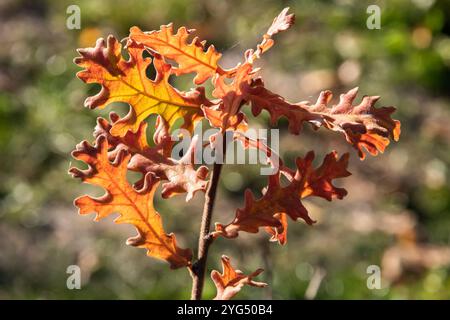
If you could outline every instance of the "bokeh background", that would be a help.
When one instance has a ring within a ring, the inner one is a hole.
[[[319,160],[332,149],[352,154],[349,170],[354,174],[340,182],[350,193],[343,201],[304,201],[317,223],[313,228],[300,223],[290,223],[288,244],[284,247],[268,242],[266,234],[242,235],[236,240],[220,239],[212,246],[209,267],[220,268],[219,255],[228,254],[239,268],[248,273],[261,266],[267,270],[260,278],[270,283],[269,289],[245,288],[239,298],[288,299],[413,299],[450,299],[450,188],[449,183],[450,143],[450,1],[441,0],[404,0],[268,1],[264,0],[212,1],[155,0],[101,1],[94,0],[46,1],[1,0],[0,8],[0,299],[95,299],[171,299],[190,298],[190,279],[186,270],[170,271],[167,264],[146,257],[144,250],[127,247],[123,241],[135,232],[131,226],[113,224],[111,218],[95,224],[91,218],[79,216],[72,204],[74,197],[92,190],[66,174],[71,162],[70,152],[80,140],[90,139],[97,115],[106,116],[110,110],[90,111],[83,107],[84,98],[96,92],[98,87],[85,85],[74,76],[78,68],[72,63],[76,48],[93,46],[97,38],[113,34],[120,39],[127,36],[129,27],[136,25],[148,31],[170,22],[196,29],[199,35],[224,53],[222,66],[230,67],[240,60],[245,49],[254,47],[276,14],[287,5],[297,16],[295,27],[276,37],[276,46],[259,62],[268,87],[293,101],[314,100],[322,89],[331,89],[336,95],[359,85],[361,94],[383,96],[379,104],[399,107],[395,117],[403,122],[401,141],[392,144],[384,154],[361,161],[340,136],[324,130],[314,131],[307,125],[299,136],[288,135],[285,120],[280,122],[282,156],[291,165],[295,157],[314,148]],[[243,190],[248,187],[257,192],[266,184],[266,178],[259,175],[257,166],[227,166],[224,171],[213,221],[228,222],[236,208],[243,206]],[[155,200],[167,230],[175,232],[182,246],[196,248],[203,196],[199,194],[187,205],[181,195],[168,201]],[[82,273],[82,290],[68,290],[66,268],[73,264],[80,265]],[[369,265],[380,265],[383,277],[381,290],[369,290],[366,285]],[[370,30],[366,28],[367,8],[371,3],[381,7],[381,30]],[[67,6],[77,4],[81,10],[81,30],[66,29]],[[267,126],[267,113],[256,119],[250,116],[251,126]],[[213,298],[214,290],[211,280],[206,280],[205,298]],[[190,79],[175,79],[178,88],[189,89]]]

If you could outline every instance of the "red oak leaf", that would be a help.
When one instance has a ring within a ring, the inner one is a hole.
[[[330,91],[323,91],[315,104],[304,102],[293,104],[287,101],[282,97],[269,91],[265,88],[261,79],[257,79],[249,89],[248,98],[252,106],[252,113],[256,116],[260,114],[262,110],[268,111],[270,115],[272,124],[276,124],[280,117],[286,117],[289,122],[289,130],[295,134],[299,133],[304,122],[312,124],[315,128],[324,127],[330,130],[342,133],[346,139],[358,152],[361,159],[365,158],[363,146],[372,156],[384,151],[391,138],[398,141],[400,133],[400,122],[391,118],[391,114],[395,111],[395,107],[388,107],[374,108],[379,96],[365,96],[357,106],[352,104],[356,97],[359,88],[353,89],[341,95],[338,104],[331,107],[327,107],[333,95]]]
[[[335,187],[332,183],[334,179],[345,177],[351,174],[346,170],[348,162],[348,154],[344,154],[339,160],[336,151],[328,154],[320,167],[314,169],[312,163],[314,156],[314,152],[309,152],[304,159],[297,157],[296,164],[297,168],[295,172],[285,167],[276,174],[269,176],[269,182],[264,194],[260,199],[256,200],[250,190],[245,191],[245,207],[237,210],[235,219],[227,225],[216,223],[216,230],[211,234],[215,237],[220,235],[229,238],[236,238],[240,230],[252,233],[257,233],[260,227],[277,228],[272,234],[282,243],[286,242],[285,228],[283,226],[283,213],[295,221],[301,217],[306,223],[311,224],[315,222],[310,218],[300,199],[310,196],[315,196],[330,200],[334,198],[342,199],[347,193],[345,189]],[[280,183],[281,174],[285,175],[290,181],[288,185],[284,187]]]
[[[242,105],[246,103],[245,96],[243,93],[247,91],[245,87],[250,85],[252,79],[253,71],[252,64],[246,63],[237,67],[231,84],[227,84],[225,75],[217,75],[213,80],[214,89],[213,92],[213,96],[219,99],[217,104],[212,106],[202,106],[205,116],[213,127],[220,128],[222,132],[229,129],[236,130],[246,131],[247,127],[245,116],[240,110]]]
[[[271,26],[263,36],[263,40],[257,47],[256,51],[250,49],[245,52],[245,62],[237,66],[226,73],[217,73],[213,79],[213,83],[214,87],[213,96],[219,99],[216,105],[203,107],[205,116],[213,127],[219,128],[223,131],[230,129],[245,131],[247,127],[245,116],[240,110],[242,106],[248,102],[247,92],[255,74],[258,70],[253,68],[253,64],[256,59],[260,58],[260,55],[270,49],[274,43],[272,36],[280,32],[288,29],[295,21],[295,16],[292,14],[287,14],[289,8],[285,8],[274,20]],[[226,83],[229,77],[233,77],[231,84]]]

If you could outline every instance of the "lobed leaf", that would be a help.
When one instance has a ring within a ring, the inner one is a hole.
[[[173,33],[173,24],[168,25],[162,25],[159,31],[144,32],[135,26],[130,29],[130,34],[129,38],[139,43],[152,50],[157,52],[164,57],[175,61],[179,65],[171,70],[177,75],[180,75],[195,72],[194,84],[198,85],[201,84],[216,73],[222,74],[226,72],[217,64],[222,54],[218,53],[212,44],[205,50],[206,41],[200,41],[197,36],[188,44],[189,35],[195,30],[189,30],[184,27],[179,28],[176,34]]]
[[[320,167],[314,169],[312,165],[314,154],[311,150],[304,158],[296,158],[296,172],[284,167],[275,174],[270,176],[268,185],[260,199],[256,200],[251,191],[247,189],[245,193],[245,207],[237,210],[234,220],[226,226],[216,222],[215,231],[211,234],[215,237],[220,236],[231,238],[237,237],[240,231],[252,233],[257,233],[260,227],[266,227],[272,235],[272,240],[277,240],[283,245],[286,241],[286,221],[284,215],[288,216],[295,221],[301,218],[308,224],[316,222],[310,218],[306,209],[300,200],[310,196],[317,196],[330,201],[334,198],[342,199],[347,193],[345,189],[336,187],[332,184],[334,179],[350,176],[347,168],[349,154],[344,154],[339,160],[336,151],[328,154]],[[281,186],[281,173],[290,180],[287,186]]]
[[[246,58],[246,61],[253,64],[256,59],[259,59],[262,54],[266,52],[274,45],[274,41],[272,38],[274,35],[280,32],[285,31],[291,27],[295,22],[295,14],[288,14],[289,7],[285,7],[280,13],[273,21],[267,32],[263,35],[263,39],[261,43],[257,45],[257,50],[248,49],[245,54]]]
[[[134,225],[138,231],[138,235],[127,240],[127,244],[147,249],[147,255],[167,261],[173,269],[191,265],[192,250],[179,248],[174,234],[166,234],[163,228],[161,217],[153,205],[154,194],[159,182],[147,173],[140,189],[136,189],[130,185],[126,178],[127,166],[131,156],[126,150],[119,151],[111,164],[108,155],[108,143],[105,136],[101,135],[97,138],[95,146],[91,146],[85,141],[81,142],[72,154],[76,159],[81,160],[87,164],[89,168],[85,171],[73,167],[69,171],[73,176],[79,178],[84,182],[104,188],[107,192],[97,199],[87,195],[75,199],[74,203],[79,209],[80,214],[96,213],[96,221],[108,216],[115,212],[120,214],[115,223],[126,223]]]
[[[123,118],[116,122],[111,130],[112,135],[124,137],[128,130],[136,132],[141,122],[151,114],[159,114],[172,126],[179,118],[184,119],[183,127],[192,130],[196,122],[204,116],[200,106],[211,104],[206,98],[202,87],[194,89],[187,93],[180,92],[169,84],[169,78],[172,67],[158,54],[153,54],[153,64],[157,73],[154,80],[147,79],[146,69],[152,62],[152,58],[143,58],[144,46],[129,40],[126,48],[130,57],[128,61],[123,58],[121,52],[121,44],[112,36],[108,36],[107,45],[103,39],[98,39],[95,48],[79,49],[80,56],[73,61],[84,69],[76,74],[80,79],[87,83],[98,83],[103,87],[99,93],[86,99],[85,106],[91,108],[102,108],[113,102],[122,102],[130,104],[130,112]]]
[[[331,107],[328,106],[333,94],[329,91],[322,91],[316,103],[302,102],[294,104],[287,101],[282,97],[266,89],[261,79],[256,79],[249,89],[248,97],[252,107],[252,113],[257,117],[263,109],[269,112],[272,124],[276,124],[280,117],[286,117],[289,122],[289,130],[294,134],[298,134],[304,122],[312,124],[315,128],[324,127],[333,131],[342,133],[346,139],[358,152],[360,158],[365,159],[363,148],[373,155],[383,152],[389,143],[389,138],[398,141],[400,133],[400,121],[391,119],[391,114],[395,111],[395,107],[386,107],[376,108],[375,104],[378,100],[379,96],[364,96],[360,104],[352,105],[358,92],[357,87],[341,95],[338,104]]]
[[[219,128],[223,131],[230,130],[236,130],[247,131],[247,125],[245,115],[240,110],[241,108],[246,102],[244,93],[248,90],[244,89],[251,84],[253,72],[252,64],[246,63],[237,67],[232,81],[229,85],[226,81],[227,77],[226,75],[216,75],[213,80],[214,89],[213,92],[213,96],[219,100],[215,105],[202,107],[205,116],[213,127]]]
[[[135,133],[128,131],[124,137],[118,137],[112,136],[109,132],[119,118],[118,114],[110,113],[111,123],[102,118],[98,118],[94,138],[103,135],[107,137],[109,145],[109,158],[114,159],[120,150],[127,150],[132,156],[127,168],[135,171],[142,172],[144,177],[148,172],[164,181],[169,181],[162,184],[162,198],[168,198],[179,193],[187,193],[185,201],[189,201],[197,191],[205,191],[207,186],[208,167],[202,166],[197,169],[194,168],[193,159],[197,138],[192,139],[191,146],[183,157],[179,160],[171,158],[172,149],[174,142],[170,134],[168,123],[162,118],[158,116],[154,136],[155,147],[149,147],[146,136],[147,123],[143,122]],[[142,182],[137,183],[139,186]]]
[[[248,103],[248,92],[254,76],[258,70],[253,68],[254,63],[261,55],[272,47],[274,43],[272,37],[276,34],[289,28],[295,22],[295,16],[292,14],[287,14],[289,8],[285,8],[274,20],[267,32],[263,36],[262,42],[258,45],[256,50],[248,49],[245,54],[245,62],[228,71],[227,73],[218,73],[214,76],[213,81],[214,88],[213,92],[213,96],[219,99],[217,103],[211,106],[205,106],[203,109],[205,116],[213,127],[219,128],[223,131],[230,130],[236,130],[247,131],[247,122],[245,116],[241,111],[242,106]],[[234,78],[229,85],[227,79],[231,77]]]

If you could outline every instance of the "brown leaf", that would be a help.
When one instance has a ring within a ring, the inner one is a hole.
[[[252,138],[239,131],[233,131],[233,140],[241,142],[244,149],[248,149],[251,148],[256,149],[264,153],[267,158],[267,161],[270,166],[277,171],[283,166],[283,162],[279,155],[275,151],[268,147],[266,143],[263,139],[257,138]]]
[[[263,35],[263,39],[261,43],[257,45],[256,51],[249,49],[245,54],[247,62],[253,64],[255,60],[260,58],[261,55],[269,50],[274,44],[273,35],[286,30],[290,28],[294,24],[295,20],[295,14],[287,14],[289,7],[283,9],[280,13],[274,20],[272,24],[269,28],[267,32]]]
[[[250,85],[252,79],[253,71],[252,64],[246,63],[237,67],[232,82],[228,84],[226,75],[217,75],[213,80],[214,89],[213,92],[213,96],[219,99],[216,105],[205,107],[202,108],[206,117],[212,126],[221,129],[221,131],[225,131],[229,129],[236,130],[247,131],[247,126],[245,116],[240,110],[242,105],[246,103],[244,92],[248,91],[247,87]]]
[[[235,270],[231,265],[229,256],[222,255],[221,259],[222,263],[223,272],[221,275],[218,271],[214,270],[211,273],[211,277],[216,287],[217,291],[216,298],[215,296],[214,300],[229,300],[237,294],[241,290],[244,285],[248,285],[256,287],[265,287],[268,285],[266,283],[253,281],[253,278],[257,276],[264,271],[263,269],[259,269],[246,277],[240,270]]]
[[[220,235],[229,238],[236,238],[240,230],[251,233],[257,233],[260,227],[268,227],[277,229],[272,231],[272,240],[276,238],[283,245],[286,241],[286,228],[284,228],[285,221],[283,215],[287,215],[294,221],[301,218],[308,224],[316,222],[310,218],[306,209],[300,200],[309,196],[321,197],[330,201],[334,198],[342,199],[347,193],[346,189],[335,187],[332,183],[334,179],[345,177],[351,174],[346,170],[348,162],[348,154],[344,154],[339,160],[336,151],[328,154],[320,167],[314,169],[312,165],[315,153],[309,152],[304,159],[296,158],[296,172],[285,167],[276,174],[269,176],[268,186],[264,191],[264,195],[256,201],[250,189],[245,191],[245,207],[237,210],[234,220],[226,226],[217,222],[215,230],[212,235],[216,237]],[[285,175],[290,181],[288,185],[283,187],[280,182],[281,174]]]
[[[263,109],[269,112],[272,124],[276,124],[280,117],[286,117],[289,122],[289,130],[294,134],[298,134],[304,122],[312,124],[315,128],[324,127],[330,130],[342,133],[346,139],[358,152],[361,159],[365,158],[363,146],[372,156],[384,151],[389,142],[389,138],[398,141],[400,133],[400,122],[391,118],[391,114],[395,111],[395,107],[388,107],[374,108],[379,96],[365,96],[359,105],[352,104],[356,97],[359,88],[353,89],[341,95],[338,104],[331,107],[327,107],[333,95],[330,91],[323,91],[315,104],[304,102],[293,104],[287,101],[282,97],[266,89],[261,79],[257,79],[249,89],[248,98],[252,106],[252,112],[256,117]]]
[[[132,156],[128,168],[135,171],[142,172],[144,177],[148,172],[160,179],[168,181],[162,184],[162,194],[163,198],[168,198],[174,195],[182,193],[187,193],[185,201],[189,201],[197,191],[205,191],[207,184],[208,167],[204,166],[195,169],[193,163],[193,157],[197,140],[196,138],[192,139],[191,146],[183,157],[178,160],[171,158],[172,149],[174,142],[169,132],[169,127],[166,121],[162,117],[157,117],[156,128],[154,136],[155,147],[149,147],[146,136],[147,123],[143,122],[135,133],[128,131],[124,137],[114,137],[109,132],[119,118],[117,114],[111,113],[111,123],[102,118],[98,118],[94,136],[105,135],[109,143],[109,158],[114,159],[120,150],[127,150]],[[136,183],[139,187],[140,182]]]
[[[127,240],[127,244],[147,249],[147,255],[167,261],[173,269],[191,265],[192,251],[189,249],[182,249],[177,246],[175,235],[165,233],[159,213],[154,209],[153,200],[155,191],[159,183],[150,174],[146,175],[141,188],[137,189],[131,186],[126,178],[127,166],[131,156],[124,150],[119,151],[112,164],[108,157],[108,143],[104,135],[97,138],[95,146],[91,146],[85,141],[80,143],[72,154],[76,159],[81,160],[88,165],[87,171],[72,167],[69,171],[73,177],[79,178],[84,182],[104,188],[106,192],[102,197],[94,198],[86,195],[78,198],[73,202],[79,209],[80,214],[96,213],[95,221],[108,216],[115,212],[120,214],[115,223],[126,223],[134,225],[138,231],[138,235]]]

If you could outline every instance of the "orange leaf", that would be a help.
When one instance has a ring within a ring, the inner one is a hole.
[[[256,117],[263,109],[269,112],[272,124],[276,124],[279,118],[283,116],[289,120],[289,129],[293,134],[298,134],[304,122],[308,122],[316,128],[321,126],[333,131],[341,132],[349,143],[357,150],[361,159],[365,158],[363,146],[372,156],[384,151],[391,138],[398,141],[400,133],[400,122],[391,118],[391,114],[395,111],[395,107],[388,107],[374,108],[379,96],[365,96],[359,105],[352,104],[356,97],[359,88],[353,89],[341,95],[338,104],[329,109],[328,104],[332,97],[331,91],[322,91],[315,105],[305,102],[293,104],[287,101],[283,97],[271,92],[265,88],[261,79],[257,79],[249,90],[248,98],[252,105],[252,112]]]
[[[130,56],[128,61],[124,60],[121,54],[121,45],[113,36],[109,36],[106,45],[104,39],[98,39],[95,48],[79,49],[80,56],[73,61],[84,69],[76,74],[85,83],[98,83],[102,85],[101,91],[96,95],[86,99],[85,105],[90,108],[102,108],[113,102],[124,102],[130,105],[130,112],[122,119],[114,124],[111,133],[116,136],[124,136],[128,130],[135,132],[139,129],[139,124],[151,114],[159,114],[172,126],[178,118],[184,119],[183,127],[191,130],[197,121],[203,117],[203,113],[200,107],[203,104],[207,105],[211,103],[205,98],[204,88],[199,88],[187,93],[183,93],[172,87],[169,83],[169,78],[172,66],[164,62],[163,58],[157,54],[153,54],[153,64],[157,73],[155,80],[148,79],[146,75],[146,69],[152,63],[152,58],[143,58],[144,47],[130,40],[127,44],[127,50]]]
[[[189,201],[197,191],[205,191],[207,184],[208,167],[201,165],[198,169],[194,169],[193,160],[197,138],[192,139],[191,146],[183,157],[179,160],[171,158],[171,154],[174,143],[169,132],[169,127],[166,121],[162,117],[157,117],[156,128],[154,136],[155,147],[149,147],[146,136],[147,123],[143,122],[135,133],[128,131],[124,137],[114,137],[109,132],[119,118],[118,114],[110,113],[111,124],[106,120],[102,118],[98,118],[94,136],[105,135],[109,143],[109,158],[114,159],[120,150],[127,150],[132,156],[128,168],[135,171],[142,172],[145,177],[145,173],[151,173],[161,180],[167,180],[168,182],[162,184],[162,198],[168,198],[179,193],[187,193],[186,201]],[[140,181],[136,185],[140,186]]]
[[[235,270],[231,265],[229,256],[222,255],[221,259],[222,263],[223,272],[221,275],[218,271],[214,270],[211,273],[211,277],[216,287],[217,291],[216,298],[215,296],[214,300],[229,300],[237,294],[242,288],[246,284],[251,286],[258,287],[265,287],[268,285],[266,283],[253,281],[252,279],[262,273],[264,269],[259,269],[246,277],[240,270]]]
[[[295,14],[287,14],[290,8],[286,6],[274,20],[267,32],[263,35],[263,39],[261,43],[257,45],[256,51],[250,49],[245,53],[246,59],[249,63],[253,63],[257,59],[259,59],[261,55],[267,51],[274,45],[274,41],[272,38],[272,36],[282,31],[289,29],[295,22]]]
[[[294,221],[301,218],[307,223],[312,225],[315,221],[310,218],[300,199],[310,196],[321,197],[330,201],[334,198],[342,199],[347,193],[345,189],[336,187],[331,183],[334,179],[348,176],[351,174],[346,170],[348,162],[348,154],[344,154],[339,160],[336,152],[328,154],[320,167],[314,169],[312,163],[314,156],[314,152],[309,152],[304,159],[298,157],[296,161],[297,170],[293,171],[287,168],[269,177],[268,187],[264,191],[264,195],[256,201],[250,189],[245,191],[245,205],[243,209],[237,209],[235,219],[227,225],[217,224],[212,236],[216,237],[220,235],[229,238],[236,238],[240,230],[251,233],[257,233],[260,227],[266,227],[277,228],[272,233],[282,244],[286,242],[286,235],[281,233],[286,230],[283,226],[284,221],[282,215],[287,215]],[[280,183],[281,174],[285,175],[290,181],[288,185],[284,187]]]
[[[81,170],[77,168],[72,168],[68,171],[75,177],[81,178],[84,182],[104,188],[107,192],[102,196],[96,199],[86,195],[76,199],[74,203],[79,209],[80,214],[96,213],[95,221],[97,221],[115,212],[119,212],[119,216],[114,222],[119,223],[126,223],[134,225],[138,231],[138,235],[127,240],[127,244],[147,249],[147,255],[164,260],[170,263],[171,269],[191,265],[192,253],[190,249],[182,249],[177,246],[175,235],[165,233],[159,213],[154,209],[153,200],[158,183],[150,174],[146,175],[142,187],[138,190],[132,187],[127,180],[126,176],[128,163],[131,157],[124,149],[118,153],[113,163],[108,160],[108,145],[105,135],[97,138],[95,146],[91,146],[85,141],[79,144],[72,154],[76,159],[84,161],[90,167],[86,170]]]
[[[270,49],[274,43],[272,36],[280,32],[288,29],[295,21],[295,16],[292,14],[287,14],[289,8],[285,8],[274,20],[271,26],[263,36],[263,40],[257,47],[256,52],[250,49],[245,52],[245,62],[228,71],[227,73],[217,73],[213,79],[214,88],[213,97],[220,99],[216,105],[203,107],[205,116],[213,127],[219,128],[224,131],[228,129],[246,131],[247,125],[245,115],[240,111],[242,106],[248,102],[248,97],[249,87],[257,70],[252,67],[256,59],[260,58],[260,55]],[[226,79],[233,77],[231,84],[227,84]]]
[[[199,40],[197,36],[188,44],[188,37],[195,30],[189,30],[184,27],[179,28],[176,34],[173,33],[173,24],[163,25],[158,31],[144,32],[135,26],[130,29],[130,38],[139,43],[159,53],[164,57],[175,61],[179,65],[172,70],[178,75],[195,72],[194,84],[200,85],[216,73],[225,73],[218,64],[221,54],[217,52],[213,45],[209,46],[205,53],[205,42]]]

